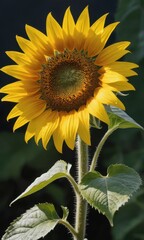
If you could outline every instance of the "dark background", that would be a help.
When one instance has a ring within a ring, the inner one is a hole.
[[[144,127],[144,72],[143,68],[144,64],[144,0],[123,0],[119,1],[113,0],[81,0],[77,1],[63,0],[25,0],[20,1],[16,0],[2,0],[0,6],[0,67],[13,63],[5,54],[5,50],[20,50],[15,39],[15,35],[26,37],[25,30],[25,23],[35,27],[45,33],[45,22],[47,14],[51,12],[56,19],[61,23],[65,11],[68,6],[71,6],[71,10],[74,17],[76,19],[85,6],[89,5],[89,10],[92,24],[99,16],[109,12],[107,24],[116,20],[121,22],[117,29],[110,39],[109,43],[122,40],[128,40],[132,42],[130,49],[133,53],[127,56],[126,60],[137,62],[140,66],[138,72],[140,76],[129,79],[136,88],[136,92],[130,92],[129,96],[122,99],[126,106],[128,113]],[[70,210],[69,220],[74,221],[74,209],[73,204],[74,200],[71,193],[72,190],[66,180],[60,180],[50,185],[41,191],[25,199],[19,201],[10,208],[9,205],[14,198],[24,191],[27,186],[38,176],[49,169],[58,159],[62,159],[73,164],[72,174],[75,175],[76,153],[70,150],[64,145],[64,155],[58,154],[54,148],[51,140],[47,153],[40,145],[38,148],[32,140],[29,144],[24,143],[24,135],[25,127],[12,134],[12,128],[14,121],[6,122],[6,116],[14,104],[8,103],[1,103],[0,108],[1,115],[0,122],[0,225],[0,237],[3,235],[10,222],[36,203],[48,201],[54,203],[60,215],[60,205],[68,206]],[[89,213],[87,231],[87,236],[89,240],[99,239],[102,240],[144,240],[144,193],[143,186],[127,205],[122,207],[116,215],[114,219],[114,227],[111,228],[107,219],[102,215],[90,208]],[[124,163],[138,171],[143,179],[144,167],[144,137],[143,132],[133,129],[127,130],[119,130],[110,137],[105,146],[101,154],[99,161],[98,170],[105,175],[107,166],[114,162]],[[61,226],[57,226],[45,239],[71,239],[65,228]],[[93,145],[90,149],[90,157],[91,157],[97,144],[106,130],[106,126],[104,124],[102,131],[92,129],[92,141]],[[13,81],[13,78],[0,72],[0,87]]]

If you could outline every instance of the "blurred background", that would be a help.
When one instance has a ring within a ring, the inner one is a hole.
[[[45,33],[45,20],[48,12],[52,12],[53,16],[61,23],[66,8],[70,6],[75,19],[77,18],[84,7],[88,5],[92,23],[99,17],[108,12],[107,24],[117,20],[121,22],[114,33],[111,37],[109,43],[124,40],[128,40],[132,42],[130,49],[132,53],[126,56],[125,60],[131,61],[137,63],[140,67],[137,71],[139,75],[130,79],[131,83],[135,86],[136,92],[130,92],[128,96],[122,99],[126,106],[127,113],[144,127],[144,0],[51,0],[27,0],[23,1],[15,0],[6,0],[1,2],[0,7],[0,28],[1,32],[0,43],[0,67],[13,63],[5,54],[6,49],[20,51],[15,39],[15,35],[26,37],[25,28],[26,23],[37,28]],[[55,182],[39,192],[16,203],[11,207],[9,207],[10,202],[25,190],[26,187],[37,177],[48,170],[57,160],[62,159],[73,164],[72,173],[75,176],[76,152],[69,150],[64,144],[64,154],[62,155],[55,151],[52,140],[48,147],[48,151],[44,150],[40,144],[37,148],[33,140],[26,144],[24,138],[25,127],[13,133],[12,128],[14,121],[7,122],[6,117],[13,105],[10,103],[0,103],[0,110],[1,114],[0,123],[0,238],[3,234],[9,223],[36,203],[42,202],[46,202],[54,203],[60,215],[59,205],[67,206],[70,210],[69,221],[74,222],[74,210],[71,192],[72,190],[67,181],[63,179]],[[89,213],[87,231],[88,239],[113,240],[144,240],[144,188],[142,187],[129,202],[116,213],[114,220],[114,227],[111,228],[107,219],[102,215],[90,208]],[[100,157],[97,170],[104,174],[106,173],[107,166],[113,163],[123,163],[133,168],[138,171],[143,179],[144,173],[144,135],[142,131],[133,129],[127,130],[119,130],[110,137],[105,145]],[[63,226],[56,226],[58,227],[43,239],[57,240],[70,238],[66,230]],[[106,130],[106,126],[104,124],[102,130],[91,129],[93,146],[90,149],[90,156],[92,156],[97,144]],[[13,81],[11,77],[0,72],[0,87]]]

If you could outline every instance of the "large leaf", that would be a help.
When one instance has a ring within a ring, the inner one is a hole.
[[[110,121],[110,123],[109,128],[113,128],[114,126],[118,126],[118,128],[138,128],[143,129],[137,122],[130,117],[127,113],[116,107],[112,106],[111,106],[107,109]]]
[[[117,165],[112,165],[108,168],[107,175],[108,176],[102,176],[99,172],[93,171],[95,172],[90,172],[84,176],[80,185],[81,193],[82,195],[87,201],[90,205],[105,215],[109,220],[111,225],[113,225],[113,218],[114,214],[120,207],[126,203],[132,194],[134,192],[138,189],[141,184],[141,180],[137,172],[131,168],[121,164],[115,164]]]
[[[16,201],[21,198],[25,197],[34,193],[40,190],[45,187],[52,182],[58,179],[63,177],[67,177],[69,175],[69,171],[72,165],[68,164],[62,160],[58,160],[50,170],[49,168],[49,171],[41,175],[40,177],[36,178],[34,182],[19,196],[15,199],[12,203]]]
[[[2,240],[36,240],[42,238],[52,230],[53,230],[55,226],[59,223],[60,219],[60,218],[57,213],[53,204],[43,203],[39,204],[28,210],[22,215],[13,222],[11,224],[6,231],[5,235],[2,238]],[[66,215],[66,213],[63,214]]]

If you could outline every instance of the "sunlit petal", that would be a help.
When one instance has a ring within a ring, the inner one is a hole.
[[[79,17],[76,23],[76,30],[77,28],[78,32],[81,32],[85,35],[87,35],[88,32],[90,27],[90,22],[88,8],[87,6],[82,12]]]
[[[125,54],[129,52],[129,51],[125,49],[129,46],[130,42],[120,42],[113,44],[109,46],[102,50],[100,54],[98,55],[96,59],[95,64],[101,66],[109,64],[114,62],[125,55]]]
[[[69,7],[65,11],[61,26],[50,13],[47,15],[46,24],[46,35],[33,27],[26,25],[26,31],[28,39],[18,36],[15,37],[22,52],[14,51],[7,51],[6,53],[16,64],[2,67],[1,71],[13,77],[11,82],[0,89],[0,93],[7,94],[1,100],[16,103],[7,116],[7,120],[16,118],[13,129],[15,130],[27,124],[25,135],[25,141],[28,142],[33,136],[37,145],[41,141],[44,148],[46,149],[51,137],[57,150],[62,153],[64,142],[72,151],[75,146],[76,136],[78,135],[87,145],[91,145],[90,126],[90,118],[94,117],[109,125],[109,118],[104,105],[111,105],[125,110],[124,104],[118,98],[118,93],[136,89],[128,81],[128,77],[133,76],[138,74],[133,70],[139,65],[129,62],[122,62],[120,59],[128,52],[127,48],[130,43],[126,41],[115,43],[107,47],[108,41],[115,28],[120,23],[116,22],[105,26],[107,13],[90,25],[88,6],[80,13],[76,23]],[[13,78],[17,79],[14,82]]]

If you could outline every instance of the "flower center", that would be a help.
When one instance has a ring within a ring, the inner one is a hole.
[[[68,112],[74,110],[78,110],[81,106],[86,105],[87,101],[92,97],[93,97],[95,89],[98,87],[98,71],[97,67],[94,63],[94,61],[92,58],[88,58],[84,53],[76,51],[77,50],[71,51],[67,51],[67,50],[63,53],[57,53],[54,57],[48,58],[47,62],[43,66],[43,68],[40,74],[41,78],[40,80],[41,98],[45,100],[47,104],[47,108],[51,108],[53,110],[62,111],[66,111]]]

